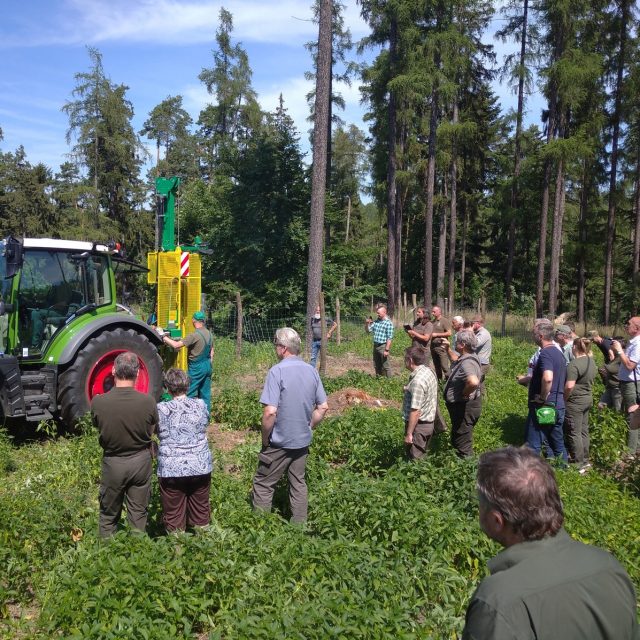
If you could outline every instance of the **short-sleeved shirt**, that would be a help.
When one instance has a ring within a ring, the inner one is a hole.
[[[378,318],[368,326],[368,331],[373,334],[373,342],[376,344],[381,344],[385,343],[389,340],[392,340],[394,332],[393,324],[389,318],[382,319]]]
[[[553,372],[553,377],[551,385],[551,389],[546,401],[555,404],[556,408],[561,409],[565,407],[564,394],[564,388],[566,377],[567,364],[562,352],[553,345],[550,345],[541,349],[537,362],[534,367],[531,381],[529,387],[529,402],[531,402],[536,395],[540,393],[542,381],[543,372],[548,370]]]
[[[283,359],[269,370],[260,399],[261,404],[276,407],[277,412],[273,429],[270,438],[270,445],[277,448],[298,449],[309,446],[312,440],[311,417],[315,408],[326,401],[326,395],[320,378],[316,370],[297,356],[290,356]]]
[[[631,361],[636,363],[635,374],[637,381],[640,382],[640,335],[638,335],[629,340],[627,347],[624,351],[625,354]],[[619,375],[620,382],[634,382],[634,370],[629,370],[624,364],[620,364]]]
[[[610,363],[615,357],[615,353],[613,358],[611,358],[610,353],[612,349],[612,338],[603,337],[600,343],[595,343],[602,353],[605,361],[605,363]]]
[[[159,437],[158,466],[157,473],[159,477],[182,477],[209,474],[212,470],[212,458],[206,435],[209,419],[209,413],[203,400],[195,398],[182,397],[158,404],[159,423],[158,432]]]
[[[477,342],[477,344],[475,352],[482,366],[490,364],[492,351],[492,339],[490,333],[486,328],[481,326],[475,333]]]
[[[181,339],[182,343],[188,348],[188,359],[193,360],[202,354],[205,349],[207,344],[212,344],[212,335],[206,328],[202,328],[196,330],[182,338]]]
[[[422,324],[422,321],[419,319],[414,322],[412,329],[413,331],[422,336],[430,336],[433,331],[433,325],[429,320],[426,324]],[[412,346],[418,346],[423,348],[427,348],[430,343],[421,341],[413,337],[412,342]]]
[[[451,324],[449,320],[443,316],[438,319],[433,321],[433,333],[444,333],[451,330]],[[447,352],[449,342],[447,338],[440,337],[438,338],[433,338],[431,342],[431,348],[436,351],[443,352]]]
[[[321,319],[319,318],[312,317],[311,320],[312,337],[314,341],[321,340],[322,336],[322,328]],[[333,324],[333,320],[329,317],[325,317],[326,323],[327,328],[330,329]]]
[[[571,402],[584,399],[592,399],[592,387],[597,371],[597,367],[592,357],[581,357],[573,359],[567,366],[566,377],[566,381],[576,381],[567,401]]]
[[[151,444],[151,436],[155,433],[158,423],[158,413],[155,399],[150,395],[139,392],[132,387],[119,387],[115,386],[108,393],[94,396],[91,405],[92,420],[99,432],[99,442],[104,451],[104,456],[128,456],[150,448]]]
[[[573,345],[573,341],[569,341],[564,347],[562,347],[563,354],[565,358],[567,364],[572,361],[574,357],[572,349]]]
[[[411,410],[420,410],[419,421],[424,422],[433,422],[435,418],[437,402],[438,383],[435,375],[426,365],[421,365],[412,371],[408,383],[405,388],[403,404],[403,416],[405,421],[407,421]]]
[[[463,395],[463,391],[470,376],[475,376],[480,381],[482,377],[482,372],[479,360],[476,354],[471,354],[465,353],[456,361],[452,364],[447,382],[444,388],[443,393],[446,402],[452,403],[463,402],[467,400]],[[481,394],[479,386],[468,399],[475,399]]]

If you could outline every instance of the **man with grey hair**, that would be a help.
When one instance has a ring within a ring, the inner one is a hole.
[[[308,499],[305,478],[306,461],[312,438],[312,431],[323,419],[328,407],[325,391],[317,371],[299,357],[301,341],[297,331],[286,327],[276,330],[274,345],[279,362],[269,370],[260,400],[263,406],[262,425],[262,448],[258,458],[258,467],[253,481],[252,502],[255,510],[271,511],[275,487],[284,473],[288,473],[291,522],[304,523],[307,518]]]
[[[505,548],[489,562],[490,576],[484,579],[475,592],[467,609],[463,640],[511,639],[570,640],[637,640],[636,598],[633,586],[625,570],[612,555],[605,551],[574,540],[563,529],[564,513],[554,473],[549,464],[527,448],[508,447],[482,454],[479,461],[476,486],[479,500],[479,524],[485,534]]]
[[[463,317],[459,315],[457,315],[452,318],[451,323],[452,329],[454,333],[451,338],[451,343],[453,350],[455,347],[457,332],[461,330],[464,326],[465,321]]]
[[[131,352],[123,352],[116,356],[112,370],[115,385],[108,393],[94,397],[91,404],[92,421],[99,433],[99,443],[103,450],[101,482],[99,493],[99,535],[106,538],[116,532],[124,502],[127,508],[127,519],[132,528],[144,531],[146,526],[148,505],[150,499],[152,466],[151,457],[151,437],[156,432],[159,421],[155,397],[135,390],[139,369],[138,356]]]
[[[469,457],[473,455],[473,429],[481,414],[482,400],[480,385],[482,374],[479,360],[475,352],[477,344],[476,337],[471,329],[463,329],[457,333],[455,353],[450,347],[448,355],[452,362],[448,378],[444,388],[443,393],[451,421],[451,443],[458,457]]]

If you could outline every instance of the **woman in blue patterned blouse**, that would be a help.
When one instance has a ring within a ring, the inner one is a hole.
[[[180,369],[170,369],[165,373],[164,383],[172,399],[158,404],[159,428],[158,474],[164,524],[167,531],[185,530],[186,526],[207,526],[210,521],[210,505],[209,501],[212,465],[212,458],[206,435],[209,418],[204,400],[186,397],[189,386],[189,375]]]

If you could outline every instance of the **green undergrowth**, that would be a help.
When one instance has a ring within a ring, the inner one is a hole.
[[[193,534],[161,535],[159,496],[154,486],[148,537],[122,531],[107,543],[97,540],[97,492],[101,455],[94,432],[50,442],[18,446],[0,433],[0,565],[8,569],[0,574],[0,635],[8,637],[100,639],[113,638],[298,638],[303,639],[346,638],[457,638],[463,628],[465,607],[473,590],[486,573],[486,561],[500,549],[479,530],[474,485],[476,460],[459,460],[452,454],[447,433],[435,437],[428,459],[410,465],[403,459],[403,421],[398,409],[372,410],[357,408],[324,422],[316,431],[308,463],[309,523],[303,528],[290,524],[285,482],[277,486],[273,515],[253,514],[248,500],[260,441],[256,432],[231,453],[214,451],[215,467],[211,488],[212,526]],[[568,531],[577,538],[610,550],[627,568],[637,589],[640,585],[640,498],[614,474],[627,435],[621,418],[606,412],[593,416],[592,458],[597,469],[582,476],[573,469],[557,470]],[[514,375],[523,371],[532,348],[520,348],[507,341],[496,341],[496,366],[487,379],[487,400],[475,434],[475,452],[522,441],[527,391],[515,383]],[[258,396],[229,387],[217,409],[228,427],[245,428],[259,420]],[[353,385],[380,397],[400,400],[405,373],[388,381],[353,372],[325,383],[329,391]],[[30,612],[31,617],[16,618],[16,611]]]

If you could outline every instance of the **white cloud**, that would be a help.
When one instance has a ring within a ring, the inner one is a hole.
[[[227,0],[212,2],[204,0],[114,0],[107,2],[100,0],[67,0],[63,9],[57,13],[51,11],[45,26],[41,21],[32,23],[26,33],[5,33],[0,41],[0,47],[54,44],[75,44],[117,42],[138,42],[162,44],[190,44],[212,41],[218,22],[218,15],[222,5],[233,14],[235,39],[246,41],[298,46],[317,35],[317,27],[311,20],[311,0]],[[366,27],[353,0],[345,12],[345,22],[356,39],[362,36]]]

